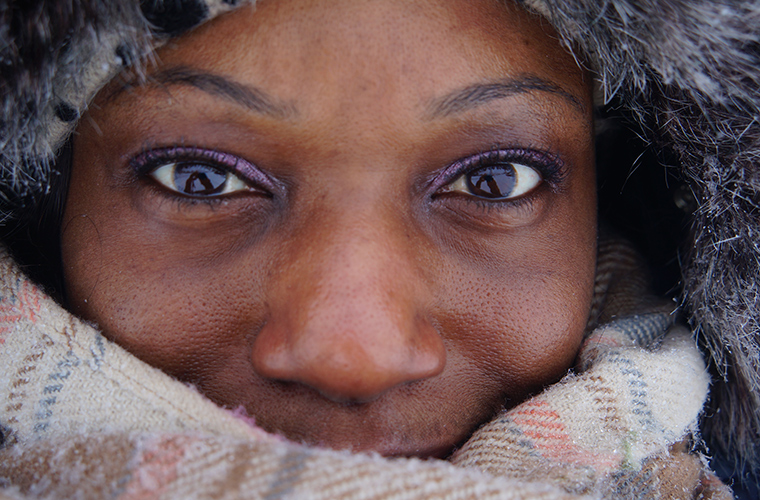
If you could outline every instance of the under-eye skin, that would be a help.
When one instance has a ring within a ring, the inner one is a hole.
[[[456,162],[443,171],[433,183],[438,186],[434,195],[447,194],[459,194],[482,201],[501,202],[512,202],[529,195],[545,182],[555,189],[561,184],[564,174],[562,161],[552,155],[535,151],[534,150],[496,150],[477,154]]]
[[[176,196],[198,199],[213,199],[238,194],[249,193],[271,197],[276,188],[274,181],[251,163],[244,159],[231,154],[202,148],[188,147],[169,147],[154,149],[141,153],[130,162],[137,177],[149,179]]]

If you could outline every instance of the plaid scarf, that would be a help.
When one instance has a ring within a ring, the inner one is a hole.
[[[485,498],[523,499],[616,498],[731,498],[731,493],[688,449],[710,382],[695,342],[685,327],[673,325],[668,305],[647,297],[642,270],[634,253],[618,240],[601,241],[596,290],[589,330],[575,369],[562,380],[519,405],[498,414],[447,461],[381,457],[372,453],[351,453],[304,446],[264,432],[242,416],[216,406],[193,389],[142,362],[63,309],[24,277],[8,255],[0,255],[0,499],[55,498],[139,499],[152,498],[370,499]]]

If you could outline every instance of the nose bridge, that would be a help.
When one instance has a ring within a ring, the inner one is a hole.
[[[415,265],[414,253],[404,235],[402,223],[379,215],[376,207],[372,209],[354,209],[321,224],[326,227],[313,229],[311,242],[297,249],[287,270],[281,274],[277,295],[270,304],[271,318],[254,343],[254,367],[260,375],[275,379],[293,381],[307,385],[335,400],[369,401],[395,386],[434,376],[442,370],[445,362],[445,350],[439,334],[428,321],[425,309],[426,286]]]
[[[415,273],[408,248],[393,235],[394,231],[387,227],[389,222],[357,212],[350,219],[335,224],[322,250],[321,262],[314,270],[319,275],[321,297],[316,297],[318,302],[328,302],[333,303],[335,298],[343,298],[347,308],[355,307],[357,301],[350,298],[373,301],[373,305],[385,308],[392,307],[392,296],[407,292],[412,295],[413,290],[404,290],[414,286],[414,280],[407,273]],[[396,308],[403,305],[395,303]],[[374,308],[365,312],[371,313]]]
[[[298,239],[309,243],[299,245],[291,259],[292,269],[298,276],[297,281],[304,283],[303,276],[310,276],[310,289],[306,295],[310,296],[310,314],[317,315],[326,311],[323,306],[328,304],[339,309],[342,302],[346,308],[356,307],[356,301],[371,300],[376,305],[390,306],[391,299],[403,290],[414,296],[415,281],[411,275],[417,274],[414,263],[414,250],[401,235],[406,233],[403,221],[395,220],[392,210],[373,200],[358,201],[339,211],[335,211],[313,226],[309,234]]]

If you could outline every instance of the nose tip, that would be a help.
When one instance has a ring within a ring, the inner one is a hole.
[[[433,377],[441,373],[445,367],[446,352],[441,337],[428,321],[414,321],[402,328],[397,325],[390,325],[369,314],[375,321],[369,324],[361,320],[352,327],[342,328],[329,327],[321,328],[313,321],[302,329],[283,329],[275,325],[265,327],[254,342],[252,359],[255,370],[260,376],[279,381],[297,382],[316,390],[325,397],[336,402],[369,402],[377,399],[392,388]]]
[[[431,290],[420,262],[430,263],[419,256],[425,247],[407,236],[407,232],[386,205],[370,198],[350,205],[351,209],[326,211],[330,216],[306,229],[308,237],[301,237],[298,244],[285,246],[282,258],[283,264],[267,285],[268,319],[252,343],[252,366],[258,375],[272,380],[294,382],[307,386],[334,401],[366,402],[374,400],[396,387],[435,377],[443,371],[446,363],[446,349],[441,336],[430,320]]]

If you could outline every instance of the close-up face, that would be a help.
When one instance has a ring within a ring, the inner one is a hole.
[[[220,406],[245,409],[261,427],[296,441],[342,449],[377,451],[385,455],[445,456],[502,407],[510,407],[563,376],[573,364],[589,316],[596,257],[596,208],[590,79],[542,19],[500,0],[262,0],[216,19],[162,47],[148,67],[145,82],[127,76],[114,81],[97,96],[74,135],[71,178],[61,235],[67,306],[142,360],[193,386]]]

